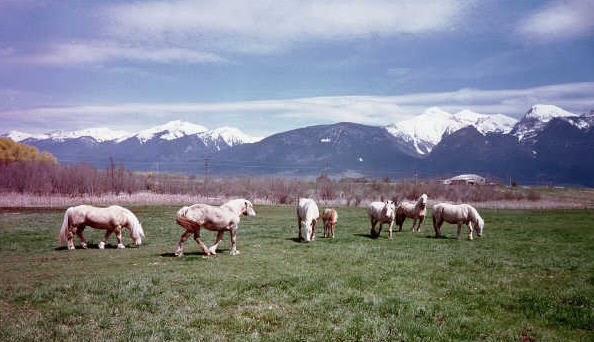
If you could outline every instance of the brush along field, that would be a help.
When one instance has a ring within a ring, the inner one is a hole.
[[[113,235],[106,250],[96,249],[103,232],[88,228],[85,232],[90,248],[72,251],[57,247],[57,237],[63,217],[63,209],[10,208],[0,210],[0,341],[51,340],[129,340],[150,341],[179,340],[216,341],[280,340],[285,341],[444,341],[461,340],[484,341],[594,341],[594,218],[592,210],[554,210],[548,211],[480,210],[486,223],[483,237],[471,241],[455,239],[455,227],[446,223],[442,229],[447,238],[435,239],[429,215],[419,234],[410,231],[411,221],[407,220],[401,233],[388,241],[386,230],[377,240],[369,237],[369,224],[364,208],[338,208],[339,216],[335,239],[323,239],[321,221],[316,230],[316,241],[308,244],[296,242],[295,207],[256,206],[258,217],[242,217],[238,238],[239,256],[229,256],[229,237],[226,233],[217,256],[205,257],[191,238],[186,242],[185,257],[175,258],[173,253],[182,230],[174,221],[177,206],[131,206],[146,232],[146,243],[139,248],[116,249]],[[210,246],[216,234],[203,230],[202,237]],[[123,241],[130,247],[132,243],[126,231]]]

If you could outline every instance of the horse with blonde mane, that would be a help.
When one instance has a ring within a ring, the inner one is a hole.
[[[320,216],[318,207],[316,203],[313,199],[307,198],[299,198],[298,203],[296,211],[299,231],[298,234],[298,239],[303,240],[302,229],[305,230],[304,239],[307,242],[314,241],[315,237],[315,225]]]
[[[177,217],[176,222],[186,230],[181,236],[175,255],[178,256],[183,256],[184,243],[192,233],[196,241],[206,255],[215,255],[217,247],[222,239],[224,233],[228,231],[231,237],[231,255],[236,255],[240,254],[236,247],[236,237],[240,220],[240,215],[251,216],[256,216],[256,213],[251,202],[245,199],[236,199],[227,202],[218,207],[212,206],[205,204],[197,204],[190,206],[183,206],[177,213]],[[200,240],[200,229],[202,228],[217,232],[215,244],[209,248]]]
[[[322,218],[324,226],[324,236],[325,238],[329,237],[334,238],[334,233],[335,227],[337,223],[338,217],[337,211],[335,209],[331,208],[325,208],[322,214]]]
[[[121,232],[124,227],[130,229],[130,237],[133,239],[136,246],[140,246],[145,236],[141,225],[136,216],[129,210],[120,206],[115,205],[105,208],[101,208],[88,205],[81,205],[68,208],[65,213],[59,237],[62,244],[67,243],[68,250],[75,250],[73,239],[74,234],[78,235],[82,248],[87,248],[87,243],[83,235],[84,229],[88,226],[93,228],[106,230],[105,236],[99,244],[99,249],[104,249],[105,244],[110,235],[115,232],[118,243],[117,248],[126,248],[122,242]]]
[[[402,226],[404,222],[407,217],[413,219],[412,231],[415,232],[415,226],[418,219],[418,224],[416,229],[417,233],[421,231],[421,226],[426,216],[427,194],[422,194],[415,203],[404,201],[399,204],[396,213],[396,225],[399,226],[399,231],[402,232]]]
[[[395,217],[395,205],[393,201],[386,201],[384,202],[373,202],[368,206],[367,213],[370,219],[371,223],[371,228],[370,235],[373,237],[379,237],[382,229],[382,225],[385,223],[389,224],[389,229],[388,238],[392,240],[392,229]],[[379,224],[379,229],[376,234],[375,227],[378,222]]]
[[[476,228],[477,234],[480,238],[482,236],[484,225],[484,221],[475,208],[467,204],[462,204],[456,205],[445,203],[441,203],[433,206],[433,224],[436,235],[438,238],[442,236],[441,231],[441,227],[444,221],[453,224],[457,224],[457,239],[460,240],[461,228],[461,224],[466,224],[469,230],[468,237],[469,240],[473,240],[472,234],[473,230],[473,227]]]

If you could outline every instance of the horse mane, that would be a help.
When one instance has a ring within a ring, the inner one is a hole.
[[[70,214],[73,209],[73,207],[69,207],[65,212],[59,236],[60,241],[61,245],[67,242],[67,238],[66,234],[69,224],[69,218]]]
[[[246,199],[240,198],[241,199],[237,199],[231,200],[220,206],[223,207],[227,207],[231,209],[239,216],[242,212],[243,206],[245,205]]]
[[[484,221],[476,209],[472,206],[468,205],[469,210],[470,220],[477,226],[482,226],[484,225]]]
[[[120,206],[114,205],[115,206],[111,206],[119,209],[126,215],[129,225],[129,227],[131,231],[131,236],[134,238],[139,237],[142,239],[146,238],[145,237],[144,232],[142,226],[136,216],[128,209]]]

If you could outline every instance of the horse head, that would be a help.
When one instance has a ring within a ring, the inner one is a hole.
[[[384,206],[382,210],[382,216],[387,217],[394,217],[395,213],[395,205],[393,201],[389,200],[388,200],[384,202]]]
[[[477,221],[476,226],[477,235],[480,237],[482,237],[484,225],[484,220],[479,216],[476,221]]]
[[[251,202],[247,200],[245,200],[242,212],[243,215],[248,216],[256,216],[256,213]]]
[[[427,204],[427,200],[428,196],[426,194],[422,194],[417,201],[417,206],[421,208],[421,209],[425,209]]]

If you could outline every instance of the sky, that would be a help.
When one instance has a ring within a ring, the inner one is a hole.
[[[287,0],[165,1],[100,1],[0,0],[0,132],[11,130],[39,133],[57,129],[70,130],[101,127],[134,131],[178,119],[210,127],[233,126],[255,137],[309,125],[348,121],[380,126],[408,119],[435,105],[449,111],[469,109],[482,113],[502,113],[519,119],[534,103],[554,104],[579,114],[594,109],[594,0],[439,0],[291,1]]]

